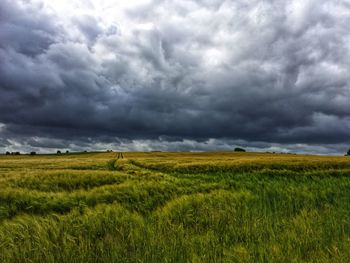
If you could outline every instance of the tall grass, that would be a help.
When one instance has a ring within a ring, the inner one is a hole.
[[[343,157],[329,157],[235,153],[124,153],[124,159],[117,159],[114,153],[102,153],[61,156],[42,156],[0,157],[0,262],[350,262],[350,159]]]

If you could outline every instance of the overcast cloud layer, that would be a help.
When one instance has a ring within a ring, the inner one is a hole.
[[[251,150],[269,150],[336,154],[345,152],[350,146],[350,0],[245,1],[241,0],[229,1],[165,1],[62,0],[58,1],[14,0],[0,0],[0,150],[28,150],[53,151],[57,149],[86,150],[111,148],[122,150],[228,150],[240,145]]]

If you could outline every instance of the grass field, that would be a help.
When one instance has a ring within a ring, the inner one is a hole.
[[[118,159],[118,153],[95,153],[25,156],[0,156],[0,262],[223,262],[350,262],[350,157],[329,157],[258,153],[155,153],[124,153],[124,159]]]

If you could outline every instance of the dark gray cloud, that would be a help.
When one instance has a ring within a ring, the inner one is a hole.
[[[115,146],[124,149],[201,150],[228,149],[234,145],[246,146],[253,150],[276,149],[302,152],[329,153],[343,152],[350,143],[350,36],[350,5],[348,1],[248,1],[131,1],[126,4],[117,4],[113,1],[62,1],[58,3],[36,0],[18,1],[2,0],[0,5],[0,148],[24,149],[35,148],[44,150],[56,148],[89,149]]]

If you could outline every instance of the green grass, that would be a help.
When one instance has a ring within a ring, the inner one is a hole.
[[[350,157],[330,157],[252,153],[125,153],[123,159],[118,159],[117,153],[96,153],[74,154],[65,155],[0,156],[0,262],[248,262],[350,262]]]

